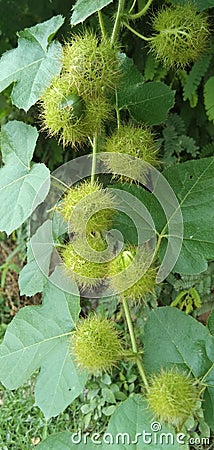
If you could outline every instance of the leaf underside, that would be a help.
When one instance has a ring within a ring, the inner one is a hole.
[[[81,373],[77,367],[69,347],[69,339],[75,323],[78,319],[80,310],[79,297],[80,296],[69,294],[56,287],[55,282],[59,277],[63,278],[63,270],[58,266],[47,282],[45,286],[42,306],[32,306],[26,307],[20,310],[8,327],[3,342],[0,347],[0,379],[7,389],[15,389],[24,383],[36,369],[42,367],[37,380],[36,389],[36,403],[42,410],[46,418],[58,415],[63,410],[82,392],[87,377],[87,373]],[[71,286],[73,293],[75,288]]]
[[[75,25],[79,23],[84,21],[85,19],[106,6],[111,3],[112,3],[113,0],[94,0],[90,2],[87,0],[77,0],[77,1],[74,7],[73,6],[73,11],[71,19],[71,25]]]
[[[0,169],[0,201],[1,207],[0,230],[5,231],[9,235],[12,231],[16,229],[30,216],[33,211],[44,199],[49,191],[50,183],[50,173],[48,168],[43,164],[31,164],[31,161],[38,136],[36,128],[19,121],[12,121],[2,126],[1,137],[1,150],[4,167]]]
[[[18,107],[28,111],[30,107],[36,103],[44,91],[50,84],[52,80],[61,70],[61,60],[62,49],[60,43],[56,42],[50,42],[54,35],[62,25],[64,21],[63,16],[59,15],[30,28],[28,28],[18,33],[18,47],[4,53],[0,61],[0,91],[6,89],[11,83],[15,83],[12,91],[11,98],[13,104]]]

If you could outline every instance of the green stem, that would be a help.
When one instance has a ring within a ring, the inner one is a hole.
[[[121,123],[120,120],[120,112],[118,107],[114,108],[116,109],[117,123],[117,127],[119,131]]]
[[[65,244],[57,243],[53,244],[56,246],[54,247],[67,248],[67,245]]]
[[[92,160],[91,177],[91,184],[93,185],[95,180],[96,170],[97,155],[98,143],[98,134],[97,131],[94,135],[93,140],[93,145]]]
[[[133,361],[133,360],[136,361],[136,353],[135,353],[131,350],[123,350],[122,355],[124,359],[125,356],[125,360],[126,359],[130,360],[129,359]]]
[[[132,5],[129,10],[129,15],[131,13],[135,6],[136,2],[136,0],[134,0]]]
[[[98,13],[99,22],[101,31],[104,38],[106,36],[106,32],[104,23],[103,18],[102,12],[99,10]]]
[[[141,17],[146,14],[147,11],[152,3],[153,0],[148,0],[147,4],[145,6],[142,10],[135,14],[130,15],[129,14],[128,19],[133,20],[137,19]]]
[[[115,92],[116,102],[116,106],[115,106],[117,121],[117,127],[119,131],[121,125],[120,114],[120,110],[118,106],[118,98],[117,89]]]
[[[136,358],[136,362],[139,372],[144,383],[146,389],[148,389],[149,385],[147,380],[143,366],[143,364],[138,351],[136,339],[133,326],[132,320],[128,303],[126,299],[123,299],[123,306],[126,318],[132,346],[133,353],[135,354]]]
[[[157,243],[153,257],[153,261],[156,257],[158,252],[163,238],[166,237],[167,237],[167,235],[159,234],[158,237]]]
[[[116,17],[114,27],[112,33],[111,39],[111,43],[113,46],[117,39],[117,35],[118,35],[121,23],[121,19],[123,14],[125,4],[125,0],[119,0],[118,4],[118,8]]]
[[[47,438],[48,424],[46,420],[45,423],[46,424],[44,424],[42,436],[43,440],[45,440]]]
[[[205,380],[209,374],[213,369],[214,367],[214,363],[208,370],[205,374],[201,380],[201,383],[204,383]]]
[[[124,22],[123,25],[127,27],[130,31],[140,38],[146,41],[150,41],[154,39],[152,37],[148,38],[150,37],[146,37],[139,33],[128,24],[129,23]]]
[[[142,379],[145,387],[148,392],[149,386],[149,384],[147,379],[145,373],[142,362],[141,358],[138,355],[137,361],[136,361],[139,372]]]
[[[56,184],[54,185],[58,187],[59,185],[61,189],[60,183],[63,187],[64,186],[66,189],[69,189],[69,186],[61,180],[57,178],[51,174],[51,178],[59,184]]]

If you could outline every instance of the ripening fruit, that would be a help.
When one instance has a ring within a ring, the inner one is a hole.
[[[81,368],[96,374],[102,371],[109,371],[112,367],[116,365],[121,358],[123,349],[122,348],[122,340],[116,330],[113,322],[104,318],[103,319],[95,315],[94,316],[87,318],[78,325],[76,330],[73,334],[71,342],[71,347],[77,362]]]
[[[110,284],[115,294],[119,294],[121,299],[126,299],[131,302],[136,302],[144,300],[146,296],[154,291],[156,283],[156,270],[153,265],[145,270],[148,265],[148,255],[144,252],[136,258],[136,248],[130,245],[127,250],[125,250],[112,260],[109,267],[111,278]],[[127,282],[130,282],[130,287],[127,288]],[[128,267],[130,272],[125,271]],[[139,280],[135,282],[134,280]]]
[[[105,240],[98,234],[93,235],[88,235],[85,242],[82,238],[78,238],[68,244],[61,249],[60,254],[66,270],[67,275],[73,277],[81,289],[85,289],[87,288],[91,290],[95,289],[108,277],[109,264],[103,256],[102,252],[106,249],[107,246]],[[92,250],[96,251],[95,261]],[[88,247],[85,246],[87,242]]]
[[[85,111],[85,107],[83,99],[77,95],[72,93],[70,93],[61,100],[60,107],[63,109],[67,108],[65,109],[72,111],[72,112],[74,119],[79,119],[82,117],[83,117]]]
[[[157,147],[156,147],[153,135],[149,127],[145,126],[122,125],[119,129],[114,132],[106,141],[106,152],[111,152],[110,158],[104,154],[103,157],[105,164],[113,175],[117,175],[121,173],[126,174],[126,173],[132,175],[137,181],[141,181],[144,177],[148,167],[141,165],[135,158],[130,165],[130,160],[126,158],[126,155],[142,160],[151,165],[157,165]],[[120,178],[129,178],[125,175]]]
[[[209,34],[208,25],[208,19],[206,13],[198,13],[196,6],[192,3],[185,3],[182,7],[181,5],[171,6],[160,10],[153,20],[153,27],[156,32],[156,34],[150,41],[151,50],[153,51],[157,59],[162,61],[167,68],[173,67],[183,67],[188,64],[197,60],[201,53],[205,50],[207,43]]]
[[[40,101],[41,111],[41,120],[43,124],[43,130],[48,131],[49,135],[57,137],[62,142],[64,146],[70,144],[75,145],[84,143],[96,133],[100,133],[103,125],[110,116],[113,108],[107,96],[108,90],[114,88],[118,83],[120,76],[118,49],[112,47],[109,40],[99,40],[94,34],[87,32],[84,35],[73,35],[71,42],[65,44],[63,49],[62,70],[60,75],[56,76],[51,85],[46,90],[41,97]]]
[[[115,197],[107,190],[103,189],[101,185],[97,183],[86,182],[83,182],[69,189],[65,195],[58,209],[68,223],[70,231],[81,234],[85,230],[88,234],[92,232],[98,232],[108,230],[113,220],[115,213],[116,215],[117,203]]]
[[[161,423],[163,422],[167,422],[179,428],[179,427],[183,425],[188,418],[193,414],[197,407],[197,403],[199,399],[199,393],[191,378],[184,373],[180,372],[176,369],[172,369],[170,370],[162,370],[159,374],[155,375],[151,378],[150,385],[147,394],[147,398],[149,406]]]
[[[70,144],[74,145],[81,144],[87,141],[88,137],[92,137],[95,132],[100,132],[102,125],[109,117],[111,107],[108,100],[102,94],[97,98],[93,97],[89,98],[83,93],[79,93],[74,84],[73,85],[67,74],[63,73],[54,78],[50,87],[45,91],[40,99],[41,114],[40,115],[43,130],[48,131],[49,135],[57,137],[62,142],[64,146]]]
[[[78,91],[83,93],[87,96],[98,96],[103,93],[103,89],[115,88],[118,84],[120,77],[120,62],[118,56],[118,48],[113,48],[109,40],[105,39],[100,40],[92,33],[87,31],[82,35],[73,35],[71,41],[65,44],[63,52],[63,70],[69,74],[69,78]]]

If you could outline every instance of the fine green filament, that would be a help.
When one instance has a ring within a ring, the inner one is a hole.
[[[148,0],[147,4],[145,6],[142,10],[135,14],[129,15],[129,19],[133,20],[141,18],[142,16],[146,14],[148,10],[151,5],[153,0]],[[130,13],[132,9],[133,8],[131,8]]]
[[[124,26],[126,26],[126,28],[127,28],[134,34],[138,37],[146,41],[150,41],[154,38],[150,37],[151,38],[147,37],[146,37],[138,32],[134,29],[126,22],[124,22]]]

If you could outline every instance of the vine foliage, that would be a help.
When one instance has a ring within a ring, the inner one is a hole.
[[[22,308],[9,325],[0,348],[0,379],[6,388],[15,389],[26,381],[34,371],[39,370],[35,390],[35,400],[47,420],[58,415],[83,391],[91,371],[99,374],[117,367],[123,359],[136,365],[142,390],[117,403],[105,432],[113,437],[129,429],[132,449],[144,448],[145,441],[138,444],[135,439],[138,430],[150,430],[154,418],[161,421],[161,433],[171,433],[173,450],[189,449],[190,428],[187,420],[196,420],[197,432],[203,424],[214,432],[214,354],[213,313],[206,327],[190,316],[193,308],[186,312],[179,310],[179,305],[148,308],[145,324],[136,336],[132,311],[138,301],[149,306],[149,296],[155,295],[158,271],[174,238],[171,254],[175,253],[178,236],[174,215],[180,209],[183,220],[183,239],[179,253],[170,270],[174,281],[178,273],[182,279],[204,273],[214,258],[214,225],[212,204],[214,196],[212,142],[202,149],[209,156],[199,159],[199,145],[188,132],[184,119],[176,110],[176,84],[180,76],[185,101],[193,99],[201,82],[207,75],[212,57],[200,43],[199,53],[188,44],[194,39],[195,46],[199,38],[198,31],[203,23],[203,42],[209,38],[207,15],[198,13],[214,6],[213,1],[197,0],[191,14],[192,27],[182,29],[182,19],[190,5],[179,1],[166,2],[166,11],[158,8],[155,35],[143,36],[134,25],[136,20],[150,18],[152,0],[145,2],[139,11],[135,2],[103,0],[94,1],[78,0],[72,9],[71,27],[84,23],[81,33],[74,28],[72,40],[63,45],[54,37],[65,21],[61,14],[18,33],[18,47],[4,53],[0,61],[0,91],[12,86],[11,99],[13,105],[28,112],[31,107],[40,108],[40,121],[47,122],[41,127],[61,140],[64,147],[71,145],[72,150],[91,151],[90,177],[74,187],[55,177],[44,163],[32,161],[39,134],[36,127],[19,120],[12,120],[2,126],[1,136],[0,201],[1,205],[0,230],[9,235],[31,217],[33,224],[39,211],[43,219],[28,241],[27,262],[19,276],[20,293],[30,296],[42,292],[42,305]],[[123,336],[111,319],[89,313],[86,319],[80,318],[80,297],[91,299],[95,288],[101,288],[97,303],[107,299],[109,285],[116,301],[120,319],[124,316],[128,336]],[[135,60],[120,50],[127,33],[133,33],[140,39],[149,43],[152,54],[148,54],[143,76]],[[37,447],[42,450],[76,448],[70,432],[65,432],[45,438]],[[167,38],[172,50],[179,51],[177,38],[184,50],[182,55],[171,54],[169,71],[161,32],[170,33],[164,22],[176,16],[177,27]],[[208,75],[204,90],[204,102],[209,121],[214,120],[214,77]],[[157,201],[156,182],[163,178],[173,195],[166,199],[167,209]],[[46,210],[43,203],[52,193],[49,186],[60,187],[61,196],[50,210]],[[147,238],[140,257],[138,251],[142,246],[134,225],[138,221]],[[163,403],[154,384],[164,379],[165,392],[170,394]],[[101,152],[107,176],[100,180],[96,172]],[[126,287],[127,273],[140,275],[134,285]],[[194,286],[188,286],[195,300],[194,307],[201,307]],[[156,239],[155,251],[151,257],[151,229]],[[116,442],[103,440],[99,446],[104,450]],[[187,74],[185,55],[191,56],[192,66]],[[121,239],[113,240],[115,228],[124,244],[116,255]],[[181,443],[176,438],[179,431],[185,432],[186,441]],[[84,206],[75,217],[75,206],[81,202]],[[89,437],[87,443],[89,450],[97,447]],[[160,442],[158,449],[167,450],[167,442]],[[110,165],[106,159],[107,153],[113,154]],[[177,209],[171,209],[172,199],[176,201]],[[114,24],[108,20],[113,10]],[[160,173],[153,167],[160,162]],[[89,253],[99,257],[90,261]],[[155,450],[157,444],[152,441],[150,448]],[[176,230],[175,235],[170,231],[173,223]],[[137,175],[141,175],[141,182],[136,183]],[[91,249],[85,247],[84,236]],[[92,65],[95,57],[100,64]],[[176,68],[180,60],[180,75]],[[116,153],[112,151],[112,146],[120,150]],[[102,251],[108,260],[102,261]],[[178,382],[183,387],[178,394]],[[30,123],[34,120],[29,111]],[[102,276],[97,277],[98,268]],[[174,76],[170,70],[176,69]]]

